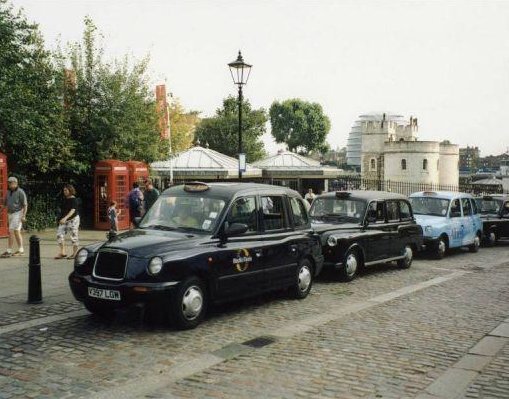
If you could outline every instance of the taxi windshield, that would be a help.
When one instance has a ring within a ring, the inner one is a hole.
[[[502,205],[502,201],[494,199],[484,199],[480,198],[475,200],[478,206],[479,210],[481,214],[498,214],[500,211]]]
[[[332,197],[316,198],[311,208],[310,214],[313,219],[323,220],[328,218],[343,221],[349,223],[360,223],[364,216],[366,208],[366,203],[360,200],[344,199]]]
[[[176,230],[185,230],[201,232],[212,232],[218,222],[219,216],[225,205],[225,201],[221,199],[208,197],[192,194],[193,195],[173,196],[161,196],[154,204],[142,219],[139,227],[145,229]]]
[[[446,217],[449,206],[449,200],[441,198],[427,197],[411,197],[409,199],[412,206],[413,213],[416,215],[424,215],[439,216]]]

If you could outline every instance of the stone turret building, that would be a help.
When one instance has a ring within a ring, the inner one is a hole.
[[[418,119],[411,117],[408,121],[399,115],[383,113],[377,114],[362,115],[356,125],[356,139],[360,135],[360,163],[362,177],[366,179],[381,180],[453,186],[458,186],[459,180],[459,147],[447,141],[418,141]]]

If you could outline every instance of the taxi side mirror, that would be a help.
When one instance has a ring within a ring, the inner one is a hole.
[[[232,223],[231,225],[224,229],[224,236],[226,237],[237,236],[243,234],[248,231],[248,227],[246,224],[240,223]]]

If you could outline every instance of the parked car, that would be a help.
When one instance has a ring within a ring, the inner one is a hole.
[[[116,308],[142,303],[167,314],[178,328],[192,328],[199,324],[210,302],[230,301],[272,290],[289,289],[295,298],[305,298],[311,289],[314,276],[320,272],[323,262],[319,240],[312,230],[304,201],[297,192],[283,187],[246,183],[202,183],[196,182],[167,189],[138,224],[136,229],[118,235],[108,242],[90,245],[80,250],[76,257],[74,270],[69,277],[70,286],[76,299],[82,302],[90,312],[109,317]]]
[[[322,249],[325,261],[324,266],[336,269],[343,280],[349,281],[355,278],[362,267],[396,260],[400,268],[409,268],[415,254],[422,245],[423,234],[422,229],[414,220],[411,205],[405,196],[393,193],[376,191],[341,191],[324,194],[316,197],[310,211],[313,229],[321,236]]]
[[[470,194],[458,192],[432,191],[412,193],[409,199],[412,205],[416,220],[424,229],[424,245],[439,259],[443,258],[449,248],[468,247],[471,252],[478,252],[482,235],[482,223],[478,211],[477,205],[474,199]]]
[[[492,195],[476,198],[477,205],[483,225],[483,241],[488,245],[495,245],[499,238],[509,238],[509,195]]]

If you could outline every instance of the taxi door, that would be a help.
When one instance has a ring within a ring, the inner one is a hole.
[[[234,223],[240,223],[248,225],[248,231],[238,236],[226,238],[219,246],[217,251],[211,256],[217,259],[214,263],[214,268],[217,279],[217,298],[228,298],[246,296],[253,294],[260,290],[265,279],[263,265],[260,259],[262,244],[259,233],[258,204],[255,196],[247,196],[236,199],[231,206],[224,222],[223,229]]]
[[[449,212],[449,247],[461,247],[463,244],[463,240],[465,229],[465,222],[463,218],[461,207],[461,202],[459,198],[451,200]]]
[[[385,202],[380,200],[381,201],[372,201],[369,203],[367,213],[374,218],[370,221],[366,229],[363,229],[362,238],[365,255],[365,262],[367,263],[380,261],[391,257],[391,239],[394,234],[392,225],[386,222],[386,211]]]
[[[463,235],[462,245],[466,246],[472,244],[474,240],[476,233],[477,228],[474,217],[473,212],[472,205],[469,198],[461,198],[461,202],[463,215],[462,220],[462,226],[464,234]]]

